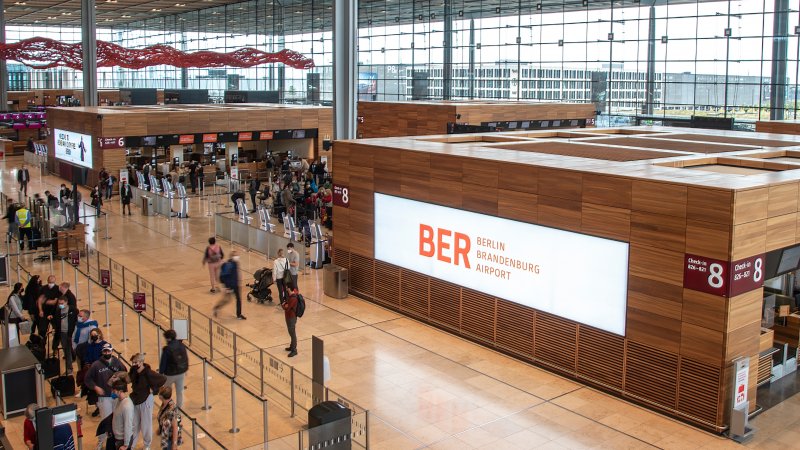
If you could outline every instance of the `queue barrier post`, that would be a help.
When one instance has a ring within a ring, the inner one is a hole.
[[[127,334],[127,329],[125,311],[125,304],[124,299],[121,303],[122,329],[123,336],[121,340],[122,342],[126,342],[128,341]]]
[[[139,349],[139,353],[143,355],[145,355],[143,343],[143,335],[142,318],[142,314],[143,313],[139,312],[137,313],[138,325]]]
[[[93,309],[92,290],[92,281],[90,277],[87,283],[87,292],[89,307],[89,311],[93,313]]]
[[[209,405],[208,398],[208,376],[207,372],[208,362],[206,358],[203,358],[203,392],[204,404],[201,409],[206,411],[211,409],[211,405]]]
[[[290,366],[290,417],[295,417],[295,384],[294,380],[295,376],[294,371],[294,366]]]
[[[104,221],[105,223],[105,235],[104,240],[109,240],[110,238],[108,234],[109,227],[108,226],[108,213],[105,213]]]
[[[260,393],[261,397],[264,397],[264,353],[263,349],[259,349],[259,368],[260,376],[259,374],[260,382]]]
[[[155,325],[155,329],[157,337],[156,336],[157,344],[157,354],[156,359],[160,366],[161,356],[161,329],[159,325],[154,323]]]
[[[110,327],[109,312],[108,289],[107,287],[104,291],[104,295],[105,315],[105,322],[104,327]]]
[[[212,318],[209,317],[208,322],[208,328],[209,332],[208,336],[209,348],[209,360],[213,360],[214,353],[213,336],[213,322]],[[191,310],[194,308],[190,308],[190,312],[191,314]]]
[[[197,419],[195,418],[191,418],[192,426],[192,440],[193,442],[192,446],[193,450],[197,450],[198,449],[198,445],[197,438],[198,440],[197,425]]]
[[[263,431],[263,448],[266,449],[268,448],[268,442],[269,438],[268,429],[268,402],[266,399],[262,399],[262,409]]]
[[[235,332],[233,335],[233,373],[234,378],[238,376],[238,368],[237,347],[237,335]]]
[[[79,281],[78,274],[78,268],[76,265],[74,268],[74,293],[77,299],[78,296],[79,298],[79,292],[78,285]]]
[[[230,381],[231,385],[231,420],[232,426],[229,432],[234,434],[239,432],[239,429],[236,427],[237,423],[236,393],[236,385],[235,381],[232,377]]]

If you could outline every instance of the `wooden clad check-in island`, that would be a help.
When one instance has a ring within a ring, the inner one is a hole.
[[[776,331],[762,325],[770,321],[769,311],[782,311],[777,304],[765,306],[778,278],[766,280],[779,270],[769,267],[772,254],[789,255],[800,241],[800,139],[784,135],[649,127],[625,129],[589,129],[387,138],[335,142],[335,264],[349,268],[351,293],[501,351],[718,433],[730,424],[735,361],[749,360],[748,398],[750,412],[757,410],[756,386],[775,373],[770,350],[798,319],[772,317]],[[606,263],[585,269],[583,259],[598,254],[595,245],[623,252],[607,265],[624,271],[605,281]],[[521,278],[551,303],[532,306],[542,299],[510,289],[513,300],[502,294],[505,284]],[[583,317],[581,309],[608,306],[623,322],[606,325],[601,318]],[[527,249],[521,261],[501,255],[521,246]],[[469,228],[485,221],[494,227],[477,236]],[[596,279],[596,291],[577,288],[586,278]],[[552,242],[563,242],[566,254],[559,254]],[[578,238],[588,243],[567,252]],[[399,214],[390,205],[410,205]],[[544,285],[550,280],[561,280],[559,285]]]
[[[101,166],[113,173],[126,166],[126,148],[135,140],[142,142],[139,138],[150,137],[176,145],[209,142],[217,142],[217,135],[233,135],[250,142],[277,139],[276,132],[292,137],[298,137],[297,130],[304,131],[302,137],[314,141],[311,145],[314,153],[310,157],[326,156],[330,158],[330,152],[323,149],[323,140],[332,135],[332,109],[328,107],[268,104],[201,104],[197,105],[162,105],[144,106],[47,108],[49,128],[64,130],[91,137],[94,148],[87,184],[95,183]],[[71,179],[71,166],[54,157],[55,132],[49,137],[50,171]]]
[[[588,126],[593,126],[596,115],[596,106],[591,103],[571,103],[523,102],[479,100],[475,101],[428,101],[382,102],[363,101],[358,103],[358,138],[403,136],[435,135],[448,133],[448,124],[462,124],[475,126],[504,123],[504,128],[550,128]]]

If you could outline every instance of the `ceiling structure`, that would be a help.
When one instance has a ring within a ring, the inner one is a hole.
[[[332,26],[332,0],[211,0],[97,0],[97,23],[100,28],[125,27],[164,30],[181,30],[189,32],[216,32],[229,34],[278,33],[290,34],[313,31],[329,31]],[[664,5],[691,4],[699,2],[713,2],[718,0],[452,0],[452,14],[459,19],[482,18],[556,12]],[[360,0],[359,27],[395,25],[442,21],[445,0]],[[6,20],[9,25],[66,26],[80,27],[80,0],[24,0],[13,2],[6,0]],[[198,12],[187,16],[181,13]],[[724,8],[719,12],[724,14],[728,11]]]

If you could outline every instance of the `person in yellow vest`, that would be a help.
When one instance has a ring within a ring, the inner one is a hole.
[[[19,230],[19,240],[20,250],[24,250],[24,238],[27,237],[29,246],[31,246],[32,234],[32,218],[29,210],[23,205],[16,212],[16,217],[15,222],[17,223]]]

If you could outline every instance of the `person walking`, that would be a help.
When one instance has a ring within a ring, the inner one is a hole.
[[[188,370],[188,354],[185,345],[178,339],[175,330],[170,329],[164,332],[163,336],[168,343],[163,347],[158,372],[166,376],[166,382],[164,386],[175,386],[177,405],[183,407],[183,395],[185,379],[185,375]]]
[[[273,277],[276,284],[279,296],[279,300],[281,304],[285,302],[286,293],[285,291],[286,287],[284,283],[284,276],[286,271],[289,270],[288,262],[284,255],[283,249],[278,249],[276,258],[273,265]]]
[[[203,265],[209,264],[208,265],[211,286],[210,293],[216,293],[216,284],[220,276],[220,267],[222,264],[222,260],[224,257],[224,253],[221,247],[216,242],[215,236],[208,239],[208,245],[204,253],[203,261]]]
[[[113,192],[113,186],[115,181],[115,177],[111,175],[110,174],[104,182],[105,192],[105,197],[108,201],[112,198]]]
[[[172,390],[169,386],[164,386],[159,389],[158,395],[161,402],[161,406],[157,418],[157,422],[159,427],[158,431],[161,439],[161,446],[162,450],[175,450],[183,443],[182,434],[181,415],[176,404],[172,399]]]
[[[126,180],[123,180],[122,184],[120,188],[120,194],[122,206],[122,214],[124,215],[126,207],[128,211],[128,215],[132,215],[131,210],[130,204],[132,199],[132,191]]]
[[[93,363],[85,375],[84,384],[90,389],[94,391],[97,396],[97,406],[99,410],[100,421],[106,418],[114,412],[114,390],[110,383],[113,376],[118,372],[124,372],[125,368],[121,362],[113,355],[113,348],[111,344],[107,342],[102,347],[101,358]],[[105,442],[105,437],[101,436],[102,443],[98,441],[98,449],[103,449]]]
[[[281,305],[285,313],[285,320],[288,333],[290,337],[290,345],[285,350],[289,352],[288,357],[293,357],[297,355],[297,344],[296,327],[297,317],[298,291],[295,284],[292,282],[286,283],[286,292],[287,296],[285,301]]]
[[[66,375],[72,375],[72,351],[71,338],[76,328],[78,312],[77,307],[69,305],[65,296],[58,297],[56,314],[48,316],[48,320],[51,320],[55,332],[53,349],[55,354],[57,349],[59,343],[64,351],[64,357],[66,361]]]
[[[140,431],[141,432],[144,450],[149,450],[151,445],[153,432],[152,417],[154,402],[153,393],[157,392],[167,381],[166,376],[153,371],[149,365],[145,363],[145,358],[143,354],[137,353],[131,357],[131,367],[128,372],[131,382],[131,390],[130,397],[133,403],[135,411],[133,429],[133,440],[130,448],[135,448]]]
[[[213,316],[217,318],[219,310],[230,302],[231,296],[234,296],[236,303],[236,318],[240,320],[245,320],[246,318],[242,313],[242,308],[240,290],[239,255],[236,251],[232,251],[230,259],[221,266],[220,273],[220,282],[227,288],[225,293],[218,303],[213,306]]]
[[[24,239],[27,238],[29,247],[33,249],[32,239],[33,235],[32,226],[32,217],[30,212],[24,205],[20,205],[19,209],[17,209],[15,213],[16,217],[15,222],[19,231],[19,245],[20,251],[23,251],[25,247]]]
[[[299,255],[295,249],[293,243],[289,242],[287,245],[287,254],[286,258],[288,262],[289,269],[294,286],[298,286]]]
[[[27,196],[27,186],[30,179],[30,173],[25,164],[23,164],[20,170],[17,171],[17,180],[19,184],[19,192],[23,193],[26,198]]]

